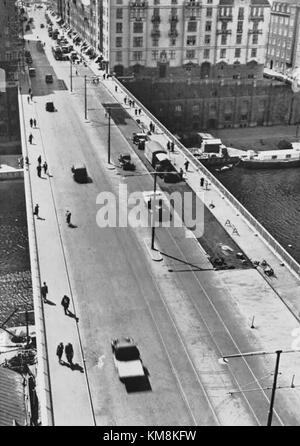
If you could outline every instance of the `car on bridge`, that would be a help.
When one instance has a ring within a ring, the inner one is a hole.
[[[125,337],[117,339],[113,339],[111,343],[112,350],[114,357],[114,363],[121,381],[125,381],[129,379],[137,378],[141,377],[145,377],[145,372],[142,361],[140,357],[140,353],[136,343],[131,337]]]

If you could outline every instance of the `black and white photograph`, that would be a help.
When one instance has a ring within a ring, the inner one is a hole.
[[[95,433],[92,441],[118,441],[132,444],[143,441],[201,441],[203,428],[300,426],[300,193],[300,0],[0,0],[0,427],[84,427]]]

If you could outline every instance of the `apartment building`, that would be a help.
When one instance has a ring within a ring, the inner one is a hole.
[[[280,1],[274,0],[271,11],[266,61],[267,67],[283,73],[300,67],[300,4],[299,0],[290,0]]]
[[[80,37],[103,54],[104,59],[109,61],[109,69],[111,73],[115,72],[118,76],[137,75],[161,78],[172,76],[184,77],[187,71],[200,78],[213,77],[231,77],[260,76],[265,61],[270,15],[270,4],[268,0],[56,0],[56,8],[66,23],[79,33]]]
[[[235,75],[243,77],[244,68],[250,63],[250,69],[262,72],[262,68],[264,64],[270,15],[270,3],[266,0],[126,0],[111,0],[108,19],[110,31],[109,52],[110,69],[119,75],[138,74],[154,76],[161,78],[171,76],[184,76],[186,70],[199,77],[231,77]],[[214,68],[219,65],[222,71],[219,75]]]

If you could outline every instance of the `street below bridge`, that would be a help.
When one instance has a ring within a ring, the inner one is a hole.
[[[153,179],[129,143],[132,133],[139,130],[136,122],[121,108],[102,80],[98,86],[89,81],[87,90],[88,120],[84,116],[84,76],[91,80],[94,74],[87,66],[73,67],[73,93],[70,92],[70,62],[55,61],[51,52],[52,40],[48,38],[46,29],[40,29],[40,22],[45,22],[43,10],[33,12],[35,27],[26,37],[37,76],[31,79],[33,102],[27,102],[28,82],[21,85],[26,137],[32,131],[34,144],[27,144],[30,180],[33,191],[33,205],[39,202],[41,219],[35,219],[41,278],[49,286],[49,303],[44,305],[55,425],[97,425],[102,426],[141,425],[266,425],[271,392],[265,390],[260,378],[271,375],[274,362],[261,358],[236,360],[226,367],[217,361],[222,355],[257,350],[260,344],[248,325],[226,283],[229,275],[246,300],[253,292],[245,284],[249,280],[256,281],[256,271],[250,268],[224,272],[214,271],[204,251],[194,237],[186,237],[186,228],[156,228],[156,247],[164,254],[162,263],[153,262],[148,249],[152,228],[100,228],[96,221],[98,209],[97,197],[100,192],[112,192],[117,196],[120,184],[126,184],[129,192],[153,190]],[[111,340],[122,335],[131,336],[137,341],[148,378],[141,386],[126,386],[119,381],[111,350]],[[291,399],[296,403],[290,406],[281,392],[277,394],[273,425],[299,424],[299,398],[294,393]],[[60,342],[73,342],[77,369],[73,370],[58,363],[55,349]],[[125,152],[130,153],[140,175],[126,176],[117,165],[118,155]],[[89,184],[78,184],[72,179],[71,166],[79,161],[86,165],[90,180]],[[108,108],[114,110],[111,132],[112,168],[107,163]],[[59,301],[65,293],[71,297],[71,310],[79,320],[65,316]],[[39,178],[36,173],[38,155],[48,162],[49,174]],[[45,111],[46,101],[53,101],[57,111],[50,113]],[[72,227],[67,226],[65,220],[66,209],[72,213]],[[45,52],[36,46],[37,35],[46,44]],[[54,74],[54,84],[45,84],[45,74]],[[30,129],[29,121],[31,117],[37,119],[37,129]],[[289,313],[285,319],[290,328],[294,324]],[[249,387],[249,383],[254,383],[254,392],[242,392]],[[284,312],[279,299],[274,305]],[[258,283],[259,293],[266,283]]]

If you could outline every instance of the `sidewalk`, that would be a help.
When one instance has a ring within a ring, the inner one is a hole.
[[[36,99],[27,103],[27,92],[29,85],[23,85],[22,93],[25,126],[26,132],[22,134],[23,142],[23,155],[25,160],[26,152],[26,143],[30,163],[29,168],[24,171],[25,180],[29,179],[32,187],[32,209],[37,202],[39,206],[39,218],[34,217],[40,273],[40,286],[45,280],[49,290],[47,298],[48,302],[43,304],[48,352],[48,360],[50,376],[54,418],[54,425],[59,426],[90,426],[95,424],[93,418],[87,385],[83,354],[81,349],[79,332],[80,320],[77,325],[76,318],[65,315],[61,303],[61,299],[65,294],[69,296],[71,301],[69,309],[74,314],[72,290],[70,286],[68,269],[65,259],[64,249],[61,241],[60,224],[67,224],[58,220],[52,190],[52,178],[42,173],[42,178],[37,177],[37,158],[41,155],[43,164],[45,160],[38,115],[35,104]],[[59,364],[56,354],[56,347],[61,342],[65,344],[71,342],[74,350],[74,366],[71,370],[63,354],[63,365]],[[29,122],[30,118],[37,118],[37,128],[30,128]],[[31,132],[33,136],[33,144],[28,144],[28,136]],[[31,257],[35,248],[30,246]],[[27,202],[31,200],[31,196],[26,196]]]

